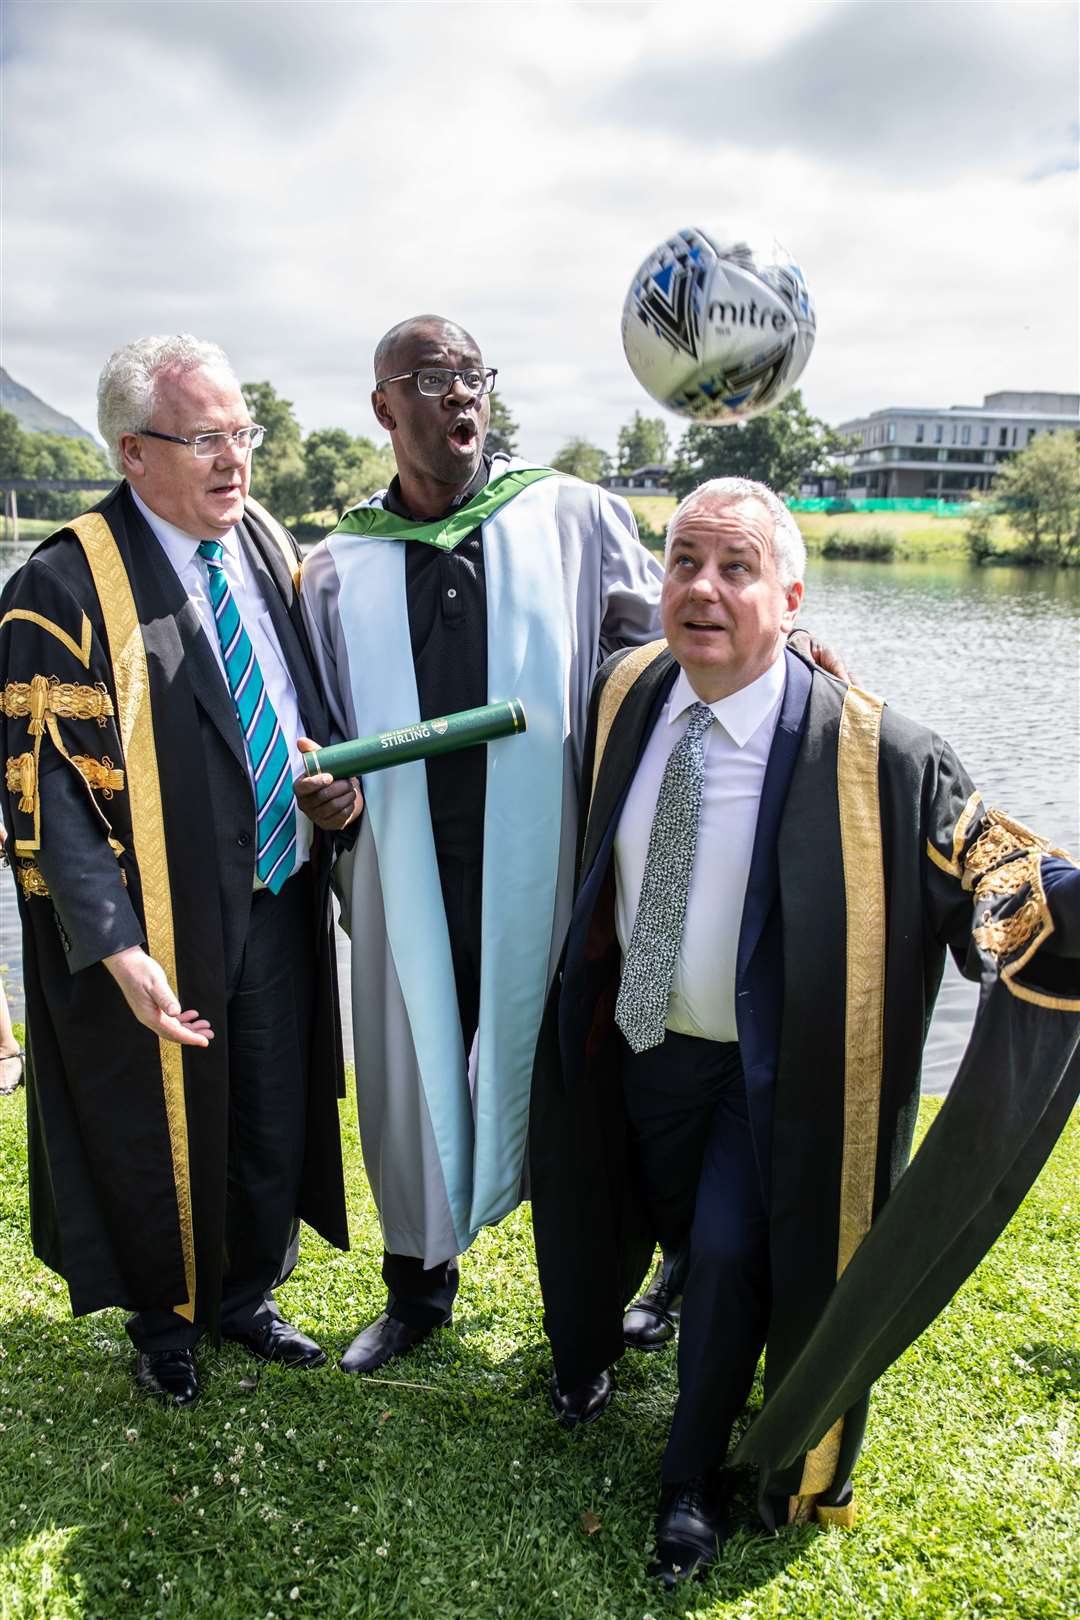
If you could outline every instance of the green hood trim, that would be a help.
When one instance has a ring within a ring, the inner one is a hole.
[[[532,483],[556,474],[555,468],[515,468],[497,475],[471,499],[443,518],[425,523],[400,517],[377,506],[363,505],[352,508],[343,515],[332,535],[352,534],[376,538],[420,541],[446,551],[453,551],[466,536]]]

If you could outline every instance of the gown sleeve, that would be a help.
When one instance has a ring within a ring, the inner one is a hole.
[[[737,1448],[736,1461],[756,1463],[763,1473],[762,1486],[818,1443],[839,1416],[850,1410],[946,1305],[997,1239],[1038,1175],[1068,1118],[1080,1088],[1080,964],[1069,950],[1079,925],[1076,863],[1006,814],[983,805],[948,745],[942,746],[924,806],[924,928],[952,950],[965,973],[981,983],[973,1031],[950,1092],[920,1147],[838,1282],[811,1335]]]
[[[112,808],[127,792],[115,710],[111,665],[86,613],[59,575],[43,561],[31,558],[6,589],[0,612],[0,721],[5,819],[10,835],[9,853],[26,902],[52,904],[70,971],[74,973],[116,951],[145,942],[143,928],[130,899],[121,859],[127,852],[113,833]]]

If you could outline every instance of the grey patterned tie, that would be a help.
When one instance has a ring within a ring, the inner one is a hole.
[[[704,778],[704,737],[715,718],[712,709],[699,701],[690,708],[687,731],[671,753],[659,788],[634,926],[625,958],[614,1018],[634,1053],[640,1053],[660,1044],[665,1038],[667,1007],[685,920],[690,880],[695,856]]]

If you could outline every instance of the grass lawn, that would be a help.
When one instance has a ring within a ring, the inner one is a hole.
[[[546,1358],[526,1210],[485,1234],[465,1261],[457,1322],[382,1381],[347,1379],[332,1366],[308,1375],[258,1367],[233,1346],[201,1353],[205,1397],[194,1410],[170,1413],[134,1391],[120,1312],[72,1321],[61,1284],[32,1259],[27,1241],[22,1092],[0,1102],[0,1617],[151,1616],[256,1620],[421,1617],[437,1620],[663,1620],[663,1616],[784,1618],[1073,1616],[1080,1584],[1078,1276],[1080,1120],[1075,1122],[1009,1231],[954,1304],[879,1385],[856,1487],[861,1517],[855,1532],[803,1528],[768,1539],[751,1529],[752,1480],[742,1478],[738,1508],[746,1522],[710,1580],[667,1598],[644,1578],[654,1503],[654,1473],[674,1392],[674,1353],[623,1358],[616,1401],[601,1421],[578,1435],[561,1433],[545,1407]],[[299,1270],[281,1294],[288,1314],[333,1350],[382,1305],[377,1230],[349,1102],[345,1118],[355,1253],[343,1257],[308,1235]]]
[[[862,512],[831,514],[820,512],[795,512],[795,517],[810,553],[820,552],[827,537],[834,533],[846,538],[859,538],[877,531],[896,536],[898,560],[967,560],[965,519],[938,517],[932,514],[900,512]],[[1001,515],[993,519],[991,538],[996,549],[1008,551],[1019,545],[1019,538]]]

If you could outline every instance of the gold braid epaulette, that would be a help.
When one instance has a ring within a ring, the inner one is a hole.
[[[93,686],[62,682],[54,676],[35,675],[30,682],[8,682],[0,693],[0,711],[11,718],[29,717],[29,732],[31,736],[42,736],[47,715],[84,720],[93,719],[102,727],[114,712],[112,701],[105,686],[98,682]]]

